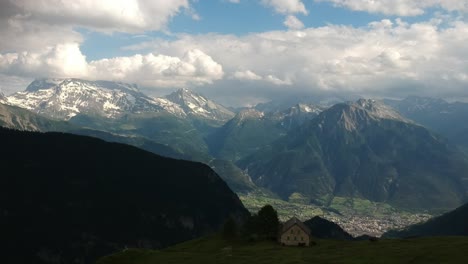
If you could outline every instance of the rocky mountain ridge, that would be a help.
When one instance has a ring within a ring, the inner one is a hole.
[[[410,209],[433,208],[448,209],[457,206],[468,196],[468,162],[465,156],[442,139],[421,126],[404,118],[392,109],[372,100],[358,100],[358,102],[337,104],[321,113],[312,120],[250,156],[238,162],[239,166],[247,171],[257,185],[271,190],[287,201],[291,195],[298,193],[309,198],[311,203],[326,204],[335,196],[353,197],[362,198],[377,202],[386,202],[398,207]]]
[[[23,108],[55,119],[66,120],[80,114],[110,118],[119,118],[127,114],[158,113],[169,113],[182,118],[189,116],[224,122],[235,115],[230,110],[198,94],[191,92],[186,89],[181,89],[165,97],[153,98],[141,93],[136,85],[107,81],[91,81],[71,78],[69,79],[38,79],[33,82],[22,92],[18,92],[5,98],[5,103]]]
[[[180,89],[165,97],[151,98],[139,92],[136,86],[114,82],[98,81],[93,82],[75,79],[44,79],[33,82],[25,91],[8,97],[10,102],[19,101],[37,107],[35,111],[45,115],[61,113],[68,118],[70,109],[78,109],[70,119],[71,123],[78,126],[103,131],[125,138],[139,138],[137,147],[147,140],[167,146],[188,159],[204,162],[217,169],[229,173],[225,180],[234,175],[230,184],[237,190],[250,190],[257,185],[266,188],[286,201],[291,196],[304,195],[305,201],[326,206],[333,196],[356,197],[384,203],[389,202],[398,207],[408,205],[412,209],[423,209],[429,206],[448,208],[458,205],[463,197],[466,184],[464,158],[443,139],[412,120],[405,114],[401,114],[379,100],[362,99],[352,102],[336,104],[330,107],[305,103],[295,103],[286,108],[284,104],[268,104],[234,113],[230,110],[200,95],[186,89]],[[410,194],[412,187],[405,184],[414,184],[421,197],[415,202]],[[42,102],[41,93],[54,95]],[[115,107],[104,110],[104,106],[114,103]],[[444,180],[439,176],[443,174],[453,175]],[[428,109],[432,102],[427,102],[424,109]],[[90,103],[84,104],[89,96]],[[404,182],[410,178],[413,183]],[[444,190],[448,194],[442,197]],[[435,199],[439,195],[444,199]]]

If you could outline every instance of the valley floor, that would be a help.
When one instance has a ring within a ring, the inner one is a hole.
[[[283,247],[274,242],[230,242],[217,237],[209,237],[180,244],[161,251],[141,250],[131,249],[100,259],[96,264],[139,264],[162,263],[168,264],[173,263],[202,263],[206,264],[215,263],[254,263],[258,264],[265,263],[273,263],[277,264],[288,263],[369,263],[375,264],[382,263],[466,263],[467,259],[466,251],[468,247],[468,237],[442,237],[407,239],[386,239],[373,242],[369,241],[363,241],[353,242],[349,241],[315,240],[316,245],[309,247]]]
[[[355,237],[363,235],[367,235],[379,237],[387,231],[391,230],[400,229],[417,223],[424,222],[433,217],[429,214],[423,213],[415,213],[399,210],[384,203],[378,203],[356,198],[335,197],[327,208],[304,203],[300,201],[285,201],[273,197],[261,191],[244,194],[240,193],[238,194],[245,207],[252,213],[256,213],[262,207],[267,204],[271,205],[277,210],[280,220],[284,222],[294,216],[304,221],[308,220],[315,216],[319,216],[336,223],[342,227],[347,232]]]

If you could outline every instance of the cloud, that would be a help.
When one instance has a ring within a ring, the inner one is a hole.
[[[292,85],[292,83],[291,81],[287,79],[288,80],[282,80],[275,76],[270,74],[266,78],[267,81],[275,85],[281,86],[285,86]]]
[[[154,1],[150,0],[102,0],[98,1],[90,0],[76,0],[72,1],[50,0],[6,0],[0,7],[6,6],[12,11],[15,6],[17,11],[20,11],[20,15],[27,17],[28,19],[52,25],[67,25],[78,26],[105,31],[136,32],[142,32],[150,30],[159,30],[164,29],[170,18],[175,16],[183,9],[190,9],[189,0]]]
[[[297,17],[308,13],[303,1],[293,0],[284,1],[266,0],[260,2],[286,18],[284,24],[291,30],[273,31],[238,36],[226,34],[172,34],[170,40],[155,39],[127,47],[126,51],[134,55],[88,61],[80,49],[83,38],[74,28],[81,27],[102,31],[144,32],[148,30],[163,30],[171,18],[182,12],[190,17],[197,13],[191,9],[190,1],[139,1],[125,0],[109,1],[76,1],[77,5],[65,5],[60,0],[16,0],[4,0],[0,4],[0,80],[7,76],[18,76],[27,79],[44,76],[69,77],[116,80],[135,83],[148,87],[198,87],[213,95],[225,95],[227,103],[233,95],[255,101],[293,93],[326,92],[400,96],[417,93],[426,95],[467,96],[468,74],[468,23],[451,18],[441,24],[434,20],[410,23],[398,19],[375,21],[361,27],[333,25],[306,29]],[[330,2],[338,6],[375,13],[415,15],[426,12],[427,8],[442,8],[448,11],[466,12],[467,1],[430,0],[424,1],[363,1],[319,0]],[[17,79],[12,79],[11,83],[19,83]]]
[[[98,60],[87,63],[76,42],[67,44],[61,44],[51,48],[43,50],[42,53],[11,53],[0,55],[0,73],[30,78],[41,77],[71,77],[91,79],[117,80],[155,87],[182,87],[208,84],[223,77],[224,73],[221,65],[217,63],[208,55],[197,49],[188,50],[183,56],[177,57],[151,53],[144,55],[139,54],[132,56]]]
[[[0,39],[0,53],[16,51],[27,51],[31,52],[43,50],[44,48],[67,42],[82,43],[82,36],[78,33],[74,31],[71,27],[59,25],[48,25],[35,21],[31,21],[18,17],[19,18],[7,19],[0,19],[0,31],[2,36]]]
[[[177,57],[162,55],[156,55],[152,53],[145,55],[136,55],[129,57],[121,57],[110,59],[106,59],[90,62],[90,74],[95,79],[100,79],[117,80],[136,83],[147,86],[160,87],[182,87],[209,84],[216,80],[223,78],[224,73],[221,65],[216,62],[208,55],[197,49],[188,50],[181,58]]]
[[[156,40],[131,47],[132,49],[144,48],[168,54],[179,54],[187,48],[199,48],[208,54],[223,67],[224,72],[233,79],[243,81],[242,86],[255,79],[257,92],[265,97],[274,93],[313,92],[357,93],[363,95],[382,95],[403,96],[416,93],[427,95],[467,95],[468,53],[466,46],[468,42],[468,24],[460,21],[455,23],[440,25],[431,21],[410,24],[399,20],[384,20],[373,22],[363,27],[329,25],[322,27],[305,29],[298,31],[274,31],[240,36],[217,34],[193,35],[179,35],[175,41]],[[224,79],[216,82],[216,94],[225,89],[239,90],[239,83]]]
[[[0,54],[0,72],[18,76],[31,77],[44,77],[48,76],[65,77],[71,76],[76,77],[83,77],[87,76],[87,64],[85,56],[80,51],[78,44],[74,43],[69,43],[67,44],[61,44],[45,49],[40,52],[27,52]]]
[[[263,78],[252,71],[248,70],[246,71],[237,71],[234,73],[232,78],[234,79],[241,80],[262,80]]]
[[[373,1],[351,0],[315,0],[319,2],[329,2],[338,7],[344,7],[356,11],[363,11],[371,13],[381,13],[387,15],[410,16],[416,16],[424,14],[428,8],[441,8],[447,11],[457,11],[465,13],[468,12],[468,0],[383,0]]]
[[[304,28],[304,24],[296,17],[292,15],[288,15],[290,16],[287,16],[284,22],[284,25],[290,29],[292,29],[296,30]]]
[[[28,78],[24,78],[16,76],[1,74],[0,75],[0,94],[2,93],[5,95],[9,95],[15,92],[24,90],[32,81],[33,79]]]
[[[223,77],[224,73],[222,67],[199,49],[187,49],[176,56],[172,56],[156,53],[142,54],[126,57],[111,58],[88,62],[80,49],[83,38],[76,28],[86,28],[90,30],[110,33],[115,31],[141,34],[148,31],[164,30],[171,18],[182,12],[194,19],[201,19],[187,0],[158,1],[142,0],[79,0],[73,1],[51,0],[5,0],[0,2],[0,31],[3,35],[0,39],[0,74],[25,78],[46,77],[72,77],[94,79],[107,79],[137,82],[143,85],[165,87],[181,87],[206,84]]]
[[[142,33],[148,31],[164,30],[171,18],[184,11],[184,14],[190,16],[194,19],[200,19],[196,12],[192,9],[188,0],[157,1],[143,0],[76,0],[72,1],[52,0],[1,0],[0,5],[0,31],[2,36],[0,40],[0,54],[28,52],[39,53],[46,49],[62,44],[73,43],[80,44],[84,41],[82,35],[75,30],[79,28],[86,28],[92,31],[98,31],[108,33],[115,32]]]
[[[278,13],[283,14],[288,14],[301,13],[307,16],[308,12],[305,7],[305,6],[301,0],[261,0],[261,3],[266,6],[271,7]]]

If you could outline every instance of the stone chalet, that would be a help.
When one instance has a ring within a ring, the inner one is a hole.
[[[293,217],[282,225],[279,236],[279,244],[287,246],[309,246],[310,242],[311,234],[310,229],[301,221],[297,217]]]

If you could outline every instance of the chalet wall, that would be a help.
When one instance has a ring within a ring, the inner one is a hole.
[[[309,246],[310,240],[309,236],[303,229],[296,225],[294,225],[286,231],[282,233],[280,239],[280,243],[289,246],[297,246],[301,244],[304,244],[305,246]]]

